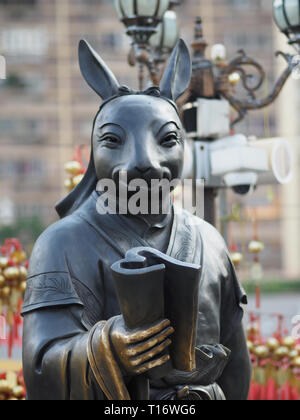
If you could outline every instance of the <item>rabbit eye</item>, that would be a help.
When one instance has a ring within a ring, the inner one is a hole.
[[[177,133],[173,132],[175,133],[169,133],[162,139],[161,144],[162,146],[167,147],[171,147],[175,146],[178,142],[178,137]]]
[[[112,148],[116,147],[122,143],[121,139],[117,136],[112,134],[105,134],[107,135],[103,135],[99,140],[99,143],[103,145],[104,147],[108,147]]]

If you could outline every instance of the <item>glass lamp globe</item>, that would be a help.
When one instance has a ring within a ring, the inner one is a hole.
[[[179,37],[179,30],[177,20],[177,16],[175,12],[171,10],[167,10],[164,15],[162,23],[158,25],[157,31],[150,39],[150,44],[153,48],[161,50],[172,50],[176,44]]]
[[[274,18],[277,25],[281,31],[290,37],[291,43],[300,42],[300,0],[274,0],[273,4],[274,14]]]
[[[115,0],[115,6],[118,14],[121,19],[127,18],[138,17],[149,17],[161,19],[169,6],[169,0]]]
[[[148,43],[150,38],[156,31],[157,26],[162,20],[164,14],[168,9],[170,2],[169,0],[115,0],[115,7],[121,20],[127,28],[127,34],[133,38],[134,43],[140,45],[144,45]]]

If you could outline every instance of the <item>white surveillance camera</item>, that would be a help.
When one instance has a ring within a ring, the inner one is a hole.
[[[244,195],[253,192],[257,184],[258,178],[258,174],[254,172],[243,172],[241,173],[235,172],[231,173],[229,173],[225,175],[223,179],[226,186],[232,188],[237,194]]]

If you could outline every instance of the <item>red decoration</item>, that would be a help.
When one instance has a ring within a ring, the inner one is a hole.
[[[259,289],[257,289],[256,302],[259,311],[249,313],[250,324],[247,330],[248,346],[252,363],[253,371],[252,381],[248,399],[251,401],[257,400],[288,401],[292,400],[296,401],[300,401],[300,349],[293,337],[287,335],[288,331],[284,326],[284,316],[281,314],[273,314],[270,316],[278,318],[277,327],[273,337],[266,339],[262,337],[261,326],[261,320],[264,315],[260,311],[260,296]]]

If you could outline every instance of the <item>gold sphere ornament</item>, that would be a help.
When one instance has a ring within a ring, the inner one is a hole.
[[[289,355],[289,348],[284,346],[281,346],[275,351],[274,356],[275,356],[277,360],[279,360],[285,357],[288,357]]]
[[[249,353],[252,353],[254,349],[254,343],[252,341],[248,340],[247,341],[247,345]]]
[[[289,354],[289,358],[292,359],[294,359],[298,357],[299,356],[299,352],[298,351],[294,349],[295,350],[291,350]]]
[[[257,357],[261,359],[265,359],[269,354],[269,350],[267,346],[261,345],[262,346],[258,346],[254,349],[254,353]]]
[[[292,363],[294,367],[300,368],[300,357],[296,357],[293,361]]]
[[[240,74],[237,72],[233,72],[235,73],[231,73],[228,78],[229,80],[229,82],[231,86],[235,86],[240,82],[241,78]]]
[[[248,248],[251,253],[257,254],[263,251],[264,247],[265,247],[263,242],[258,240],[252,240],[249,244]]]
[[[82,169],[81,164],[77,161],[68,161],[64,166],[66,172],[73,176],[79,175]]]
[[[8,280],[14,280],[18,278],[20,273],[19,269],[16,267],[9,267],[5,269],[3,273],[4,277]]]
[[[26,253],[22,250],[15,250],[11,255],[12,260],[14,263],[19,265],[19,264],[23,263],[26,259]]]
[[[23,293],[25,293],[27,285],[26,281],[22,281],[19,287],[20,291]]]
[[[67,179],[64,181],[64,185],[65,187],[68,191],[72,191],[74,187],[73,182],[73,180],[71,179]]]
[[[8,258],[4,257],[0,257],[0,267],[1,269],[5,269],[8,265]]]
[[[292,348],[295,346],[295,340],[292,336],[289,336],[285,337],[282,341],[282,345],[291,349]]]
[[[13,395],[17,398],[21,398],[23,396],[24,392],[24,390],[22,386],[15,386],[12,390]]]
[[[279,342],[276,338],[272,337],[268,339],[266,344],[268,348],[272,351],[273,351],[280,347],[280,343]]]
[[[0,274],[0,288],[3,288],[5,286],[6,282],[5,277],[4,276]]]
[[[23,281],[27,279],[28,272],[26,268],[27,267],[21,266],[19,268],[19,278],[22,282]]]
[[[11,288],[7,286],[6,286],[2,289],[1,290],[1,296],[5,298],[8,298],[10,296],[11,292]]]
[[[239,266],[239,265],[243,259],[243,255],[241,253],[237,252],[233,252],[231,255],[231,258],[233,263],[236,267]]]
[[[84,174],[79,174],[81,175],[78,175],[72,178],[74,179],[72,180],[73,182],[74,187],[76,187],[82,180],[84,176]]]
[[[0,380],[0,393],[4,394],[8,394],[11,393],[12,389],[7,380]]]
[[[251,336],[256,336],[259,332],[259,328],[257,324],[250,324],[249,326],[248,324],[247,330],[247,334]]]

